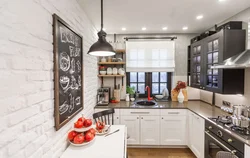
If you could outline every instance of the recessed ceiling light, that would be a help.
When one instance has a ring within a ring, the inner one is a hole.
[[[122,31],[125,31],[127,29],[124,27],[123,26]]]
[[[186,30],[189,28],[185,26],[181,29]]]
[[[227,0],[219,0],[219,2],[222,2]]]
[[[162,30],[167,30],[168,28],[167,27],[163,27]]]
[[[195,18],[198,20],[202,19],[203,17],[203,15],[199,15]]]
[[[143,27],[142,30],[145,31],[146,29],[146,27]]]

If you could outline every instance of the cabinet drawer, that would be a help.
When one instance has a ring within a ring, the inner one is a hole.
[[[95,113],[98,112],[110,109],[108,108],[96,108],[94,109]],[[120,109],[114,109],[115,110],[115,114],[113,115],[118,116],[120,115]]]
[[[130,115],[152,115],[159,116],[160,114],[160,109],[120,109],[120,115],[125,115],[123,116]]]
[[[180,116],[187,115],[187,109],[162,109],[161,111],[161,115],[174,116]]]

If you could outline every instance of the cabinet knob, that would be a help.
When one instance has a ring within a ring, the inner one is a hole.
[[[212,129],[212,126],[209,126],[209,129]]]
[[[139,117],[136,118],[139,119]]]
[[[143,117],[140,118],[143,119]]]
[[[228,139],[228,142],[231,143],[234,141],[232,139]]]
[[[119,119],[119,117],[116,118]]]
[[[164,119],[163,116],[162,119]]]

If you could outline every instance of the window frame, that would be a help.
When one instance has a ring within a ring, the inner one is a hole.
[[[159,75],[159,80],[158,80],[159,82],[153,82],[155,83],[159,83],[159,88],[158,86],[159,90],[159,91],[161,95],[160,88],[160,83],[167,83],[167,89],[168,89],[170,94],[168,95],[171,95],[171,91],[172,77],[172,73],[170,72],[166,72],[167,78],[167,82],[160,82],[160,71],[159,73],[158,71]],[[152,83],[153,85],[152,78],[152,72],[145,72],[145,87],[148,86],[150,87],[150,95],[152,98],[152,95],[158,95],[156,94],[152,94]],[[138,72],[136,72],[137,74],[137,82],[130,82],[130,72],[127,72],[126,75],[127,79],[126,80],[127,86],[130,86],[130,83],[136,83],[138,88],[138,84],[143,82],[138,82]],[[144,93],[146,94],[139,94],[139,98],[143,98],[147,97],[147,92]]]

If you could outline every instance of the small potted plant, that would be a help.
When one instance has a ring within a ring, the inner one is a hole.
[[[102,75],[106,75],[107,72],[105,67],[104,66],[100,66],[99,69],[100,74]]]
[[[135,87],[131,87],[127,86],[126,90],[126,94],[127,92],[130,96],[130,98],[135,98]]]

